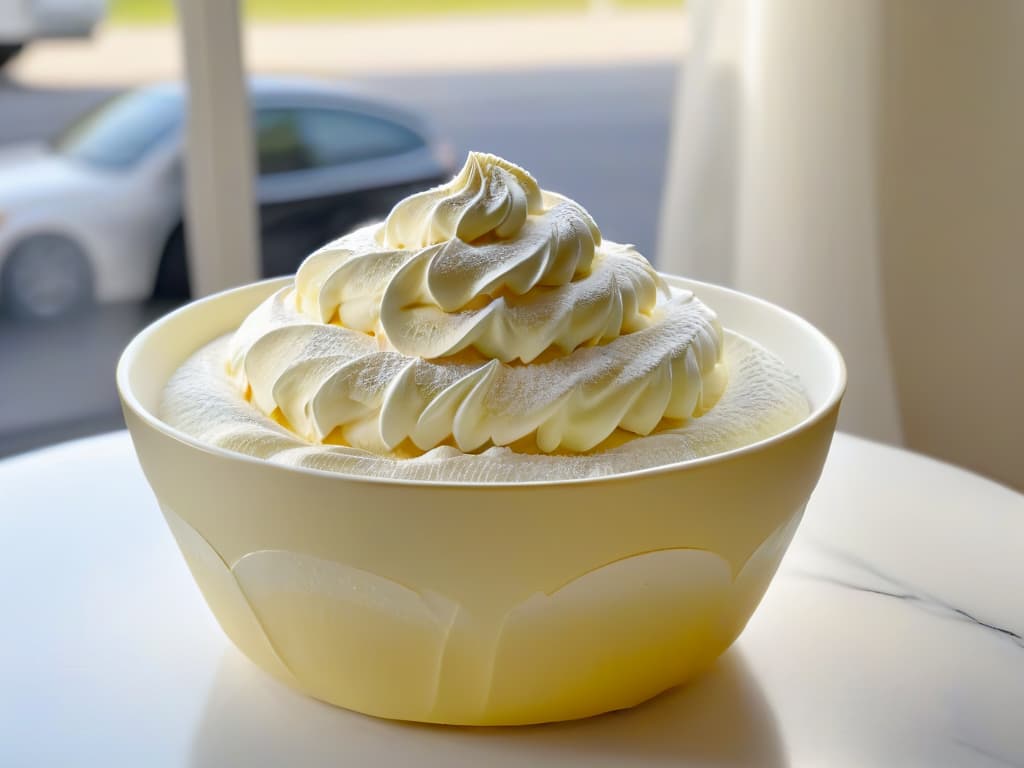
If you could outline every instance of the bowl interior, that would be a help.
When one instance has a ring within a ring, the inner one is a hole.
[[[825,335],[802,317],[761,299],[716,285],[665,275],[666,279],[673,285],[691,290],[717,313],[723,326],[756,341],[782,359],[789,369],[798,374],[805,388],[811,405],[810,420],[830,407],[842,396],[846,382],[845,366],[837,348]]]

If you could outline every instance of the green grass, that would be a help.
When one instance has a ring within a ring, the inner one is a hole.
[[[324,19],[361,19],[452,14],[508,12],[530,12],[584,10],[589,6],[588,0],[243,0],[246,19],[277,21]],[[158,24],[173,21],[175,13],[173,0],[110,0],[110,19],[116,23],[139,24]],[[613,0],[614,4],[621,7],[639,8],[656,7],[681,7],[684,0]]]
[[[678,8],[680,9],[684,6],[685,0],[614,0],[614,4],[619,7],[634,9],[652,8],[665,8],[663,9]]]

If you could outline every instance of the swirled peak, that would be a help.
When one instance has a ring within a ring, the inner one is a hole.
[[[355,231],[314,252],[300,267],[293,287],[285,288],[252,313],[233,338],[228,367],[255,406],[312,442],[330,441],[387,454],[396,450],[427,451],[446,443],[468,452],[494,445],[519,445],[542,452],[591,450],[617,432],[647,435],[664,422],[694,418],[711,407],[724,387],[723,336],[715,314],[689,292],[670,289],[647,261],[630,246],[605,240],[587,211],[570,199],[541,189],[527,171],[492,155],[471,153],[462,171],[449,183],[398,202],[385,222]]]
[[[397,204],[387,219],[383,233],[383,245],[388,248],[405,249],[420,248],[458,238],[469,243],[490,233],[502,239],[514,235],[526,221],[528,215],[540,213],[544,204],[541,190],[534,178],[523,169],[494,155],[472,152],[458,175],[446,184],[409,197]]]

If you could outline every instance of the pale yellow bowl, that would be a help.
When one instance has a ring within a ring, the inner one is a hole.
[[[724,325],[755,339],[780,356],[803,378],[813,411],[800,425],[767,440],[712,457],[599,479],[514,485],[450,484],[380,480],[288,467],[204,445],[161,422],[156,414],[163,386],[183,361],[203,344],[231,330],[283,280],[266,281],[197,301],[153,323],[131,342],[119,362],[117,377],[125,417],[143,468],[201,592],[229,638],[258,665],[294,687],[334,704],[382,717],[457,724],[520,724],[578,718],[634,705],[695,675],[735,640],[761,598],[797,526],[828,451],[845,382],[844,362],[831,342],[807,322],[771,304],[719,287],[671,278],[672,283],[692,289],[718,312]]]

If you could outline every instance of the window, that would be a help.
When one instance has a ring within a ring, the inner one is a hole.
[[[101,168],[121,169],[133,166],[152,149],[178,131],[183,119],[183,100],[180,91],[161,87],[138,90],[112,100],[71,125],[55,142],[55,150],[67,157]]]
[[[259,111],[257,118],[257,138],[260,174],[272,174],[327,167],[399,154],[423,146],[424,140],[408,128],[385,119],[350,111],[321,108],[288,109],[282,108],[269,108]]]
[[[302,134],[313,156],[313,163],[318,166],[328,166],[395,155],[420,147],[424,143],[421,137],[405,127],[384,119],[347,111],[324,109],[309,109],[301,112]]]
[[[261,175],[282,173],[309,169],[312,165],[312,158],[304,142],[300,128],[299,113],[291,109],[261,109],[257,116],[257,136],[258,168]]]

